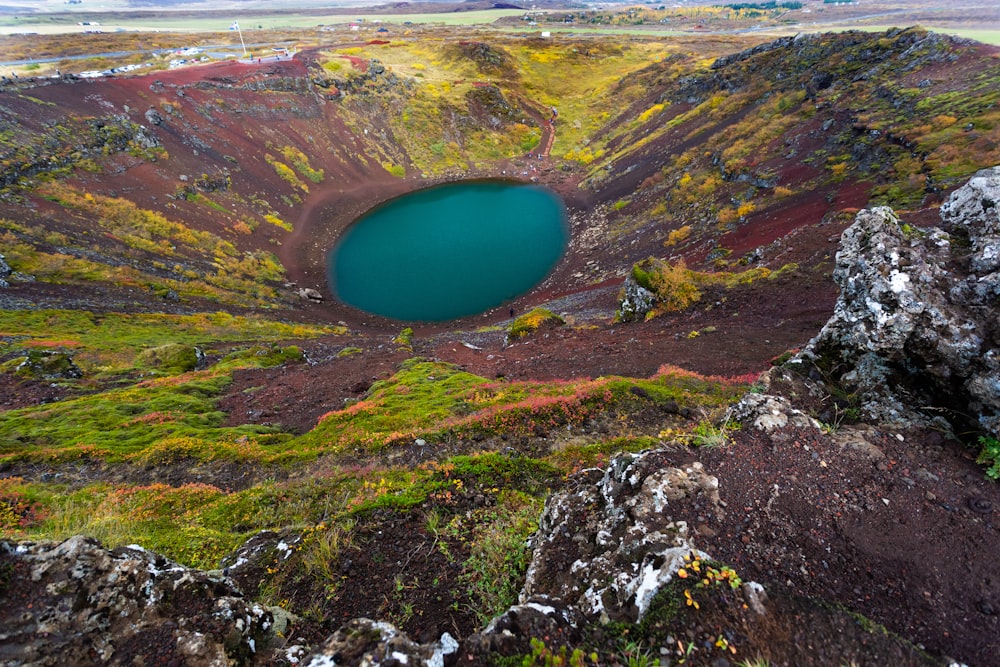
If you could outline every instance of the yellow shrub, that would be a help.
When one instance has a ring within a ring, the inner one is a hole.
[[[670,232],[667,239],[663,244],[667,247],[673,246],[686,240],[690,235],[692,229],[690,225],[685,225]]]
[[[659,103],[652,106],[644,111],[640,114],[638,119],[641,123],[645,123],[653,116],[663,111],[665,104]]]
[[[949,115],[942,114],[935,116],[932,120],[932,125],[935,130],[940,130],[949,127],[957,122],[957,118]]]
[[[298,172],[314,183],[320,184],[324,179],[324,169],[313,169],[310,164],[308,158],[303,152],[292,146],[287,146],[279,149],[285,159],[292,163]]]
[[[721,178],[715,175],[710,175],[697,187],[698,191],[701,196],[706,197],[714,193],[716,189],[722,182]]]
[[[279,177],[294,187],[301,189],[303,192],[308,193],[308,187],[298,177],[293,169],[287,165],[277,160],[269,154],[265,154],[265,161],[269,163],[275,170]]]
[[[537,51],[530,54],[530,57],[533,61],[541,63],[552,63],[559,59],[559,55],[560,54],[548,51]]]
[[[293,231],[292,225],[284,221],[278,216],[274,214],[265,214],[264,217],[265,221],[289,232]]]
[[[688,270],[682,258],[672,265],[664,261],[650,276],[650,283],[661,300],[661,309],[667,312],[681,311],[699,300],[702,295],[694,283],[694,272]]]
[[[536,331],[543,326],[547,328],[550,327],[562,326],[565,322],[561,317],[544,308],[538,307],[517,318],[512,324],[508,335],[511,340],[525,337]]]
[[[232,228],[234,232],[241,234],[247,235],[251,234],[253,230],[250,227],[244,220],[239,220],[235,223],[234,223]]]
[[[835,179],[839,180],[844,178],[849,164],[845,162],[841,162],[830,166],[831,173],[832,173]]]
[[[737,221],[739,217],[737,210],[731,207],[724,207],[718,212],[717,217],[719,223],[725,225],[731,224]]]

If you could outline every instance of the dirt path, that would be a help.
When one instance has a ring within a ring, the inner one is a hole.
[[[543,157],[548,158],[555,139],[555,127],[553,122],[547,121],[542,121],[542,137],[540,143],[542,147],[540,154]]]
[[[549,157],[552,146],[555,140],[555,126],[553,121],[545,115],[550,113],[550,107],[545,106],[523,96],[517,95],[526,114],[536,121],[542,133],[538,146],[539,146],[538,155],[545,158]]]

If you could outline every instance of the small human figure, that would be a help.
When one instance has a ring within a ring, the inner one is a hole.
[[[511,318],[513,318],[515,315],[515,309],[512,307],[511,306],[509,313]]]

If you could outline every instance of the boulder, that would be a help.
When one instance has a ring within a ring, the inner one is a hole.
[[[0,254],[0,288],[4,288],[9,287],[9,283],[5,280],[13,273],[13,270],[5,260],[4,255]]]
[[[16,374],[23,377],[40,380],[78,379],[83,377],[83,372],[74,362],[72,356],[64,352],[48,350],[29,350],[26,356],[17,360],[12,370]]]
[[[161,114],[157,110],[153,108],[149,108],[145,113],[145,118],[150,124],[158,126],[163,124],[164,120]]]
[[[58,665],[250,665],[273,638],[271,614],[260,605],[250,602],[225,578],[189,569],[135,545],[108,551],[92,538],[75,536],[61,543],[0,542],[0,572],[5,573],[0,591],[5,604],[0,605],[0,639],[5,664]]]
[[[620,299],[619,308],[616,315],[619,321],[624,322],[643,321],[648,313],[654,309],[658,302],[658,298],[655,293],[639,284],[631,272],[624,282],[623,291]]]
[[[321,302],[324,300],[324,296],[319,291],[312,288],[301,288],[297,290],[297,294],[300,298],[315,302]]]
[[[689,537],[687,522],[678,519],[677,509],[694,497],[704,499],[721,516],[717,479],[705,473],[701,464],[697,462],[683,468],[662,465],[662,456],[656,451],[636,455],[626,454],[615,458],[606,471],[589,470],[574,490],[554,495],[547,501],[536,536],[532,540],[533,554],[521,596],[521,604],[528,604],[540,596],[542,601],[554,599],[572,604],[588,620],[636,622],[645,614],[653,597],[684,563],[684,556],[697,550]],[[572,562],[573,566],[567,569],[558,564]]]
[[[807,415],[802,411],[793,407],[786,397],[765,394],[747,393],[739,402],[728,409],[726,414],[725,421],[730,421],[745,425],[749,425],[759,430],[767,432],[792,426],[802,428],[820,428],[820,423]]]
[[[135,364],[140,367],[153,368],[165,373],[176,374],[195,370],[204,359],[205,355],[200,349],[193,346],[176,343],[169,343],[164,345],[143,350],[136,356]]]
[[[445,631],[437,642],[426,644],[416,644],[391,624],[360,618],[349,621],[327,639],[323,646],[301,663],[306,667],[326,667],[330,665],[382,665],[388,667],[401,667],[409,665],[418,665],[428,667],[444,667],[446,657],[456,652],[460,643]]]
[[[946,415],[952,428],[976,427],[996,437],[1000,432],[1000,333],[996,323],[995,305],[1000,294],[1000,222],[996,204],[1000,199],[1000,167],[983,171],[949,197],[940,212],[948,232],[940,229],[918,229],[902,224],[888,207],[860,210],[853,225],[843,233],[833,276],[842,290],[832,317],[792,363],[811,363],[819,375],[857,397],[864,416],[876,422],[901,425],[938,422]]]
[[[965,186],[955,191],[941,207],[940,214],[946,230],[954,235],[967,238],[971,245],[972,253],[969,259],[971,272],[979,279],[986,277],[1000,269],[1000,167],[994,167],[976,173]],[[995,279],[991,285],[997,286]]]

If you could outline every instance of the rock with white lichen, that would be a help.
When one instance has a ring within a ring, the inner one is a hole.
[[[458,650],[459,643],[446,631],[437,642],[426,644],[415,643],[391,624],[362,618],[349,621],[326,640],[322,646],[301,663],[306,667],[332,667],[336,665],[380,665],[386,667],[402,667],[406,665],[417,665],[425,667],[444,667],[446,660]]]
[[[4,664],[28,664],[36,666],[173,664],[202,667],[252,664],[273,638],[271,612],[247,599],[225,578],[185,567],[135,545],[108,550],[91,538],[76,536],[59,543],[0,543],[0,619],[0,653]]]
[[[821,376],[857,396],[865,418],[891,424],[926,423],[946,417],[953,427],[975,426],[994,436],[1000,435],[1000,333],[995,312],[1000,294],[1000,232],[997,204],[1000,200],[1000,167],[979,172],[969,183],[953,193],[940,210],[945,229],[917,229],[902,223],[888,207],[859,211],[855,223],[842,235],[834,278],[842,290],[832,317],[795,361],[811,363]],[[965,424],[963,415],[972,415],[976,424]]]
[[[591,484],[579,486],[574,492],[555,495],[547,502],[538,533],[533,540],[534,551],[521,598],[523,604],[539,595],[572,602],[586,618],[636,622],[648,610],[650,602],[661,587],[673,577],[687,555],[696,549],[689,536],[687,523],[679,519],[674,509],[696,496],[706,501],[715,513],[724,513],[719,504],[717,479],[707,474],[698,462],[682,468],[662,465],[655,454],[617,456],[606,471],[593,470],[589,473]],[[575,563],[568,571],[557,564],[567,561]]]
[[[5,288],[10,286],[6,279],[14,272],[6,261],[4,255],[0,254],[0,288]]]

